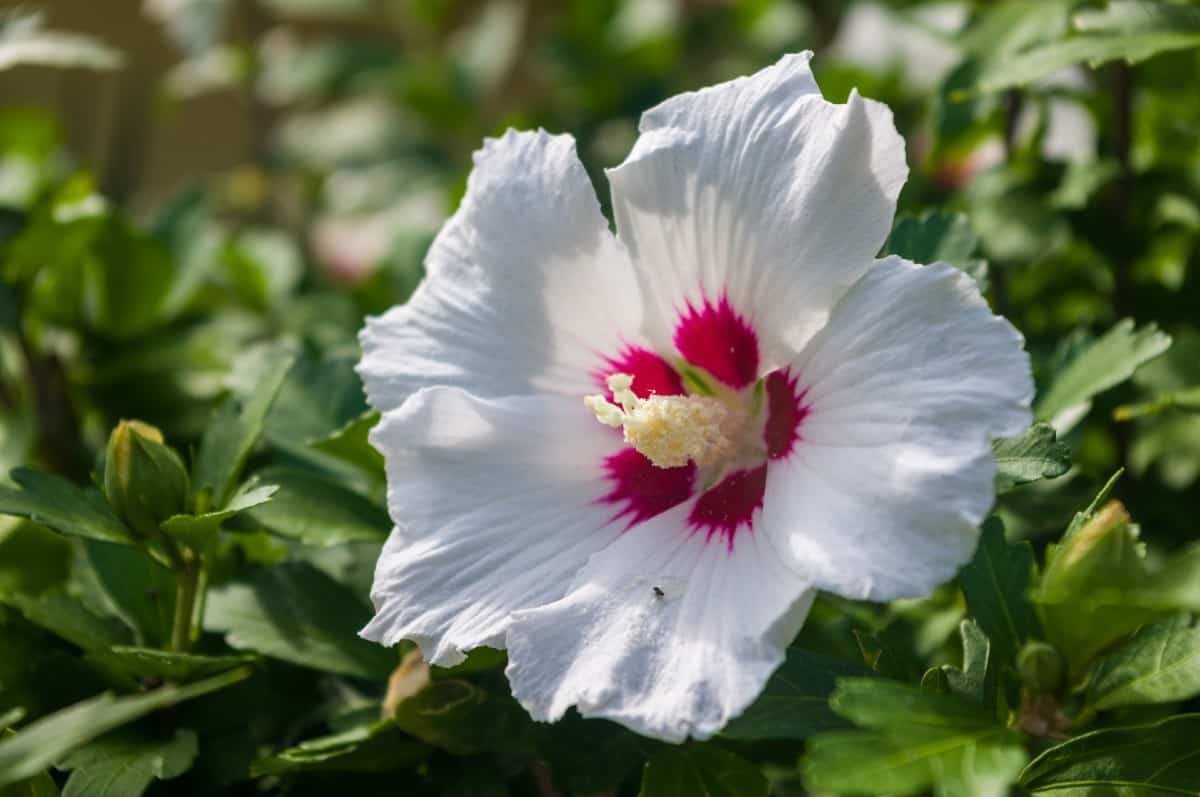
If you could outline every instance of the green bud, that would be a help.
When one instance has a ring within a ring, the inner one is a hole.
[[[1143,583],[1148,573],[1144,558],[1144,547],[1138,539],[1138,529],[1121,503],[1114,500],[1077,518],[1059,544],[1048,548],[1046,567],[1033,597],[1041,606],[1047,638],[1064,657],[1072,678],[1081,675],[1096,654],[1158,616],[1155,612],[1114,602],[1111,596],[1126,588],[1133,588]]]
[[[164,443],[162,434],[157,428],[141,422],[121,420],[113,431],[108,443],[104,483],[106,497],[117,515],[134,531],[143,536],[157,535],[160,522],[172,516],[186,512],[190,483],[186,467],[176,452]]]
[[[1036,693],[1055,693],[1062,687],[1064,675],[1064,663],[1058,651],[1050,644],[1040,641],[1030,641],[1023,646],[1018,655],[1017,665],[1022,683]]]

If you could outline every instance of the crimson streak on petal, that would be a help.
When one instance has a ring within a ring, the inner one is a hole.
[[[726,476],[718,483],[700,496],[689,515],[689,523],[694,530],[705,532],[707,541],[720,534],[725,540],[728,548],[732,550],[735,536],[743,525],[749,530],[752,526],[754,513],[763,506],[767,472],[767,463],[754,468],[736,471]]]
[[[803,402],[806,394],[806,390],[798,390],[798,377],[791,376],[789,370],[775,370],[767,375],[764,381],[766,397],[767,418],[763,433],[769,459],[787,458],[800,438],[800,426],[810,410]]]
[[[606,359],[605,366],[594,374],[596,380],[606,393],[609,401],[613,401],[613,397],[607,386],[607,378],[614,374],[623,373],[633,377],[632,392],[642,400],[654,395],[676,395],[684,393],[684,386],[680,376],[668,361],[654,352],[644,348],[626,345],[618,356]]]
[[[740,389],[754,382],[758,377],[759,356],[757,335],[747,320],[734,311],[726,296],[715,305],[706,299],[699,309],[689,304],[676,326],[674,337],[674,343],[678,351],[690,364],[703,368],[730,387]]]
[[[697,467],[692,463],[677,468],[659,468],[634,448],[626,448],[605,459],[604,468],[613,488],[599,500],[618,507],[612,520],[626,519],[628,529],[674,507],[692,496]]]

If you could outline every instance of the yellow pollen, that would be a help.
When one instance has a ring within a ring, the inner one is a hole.
[[[610,403],[603,395],[586,396],[584,402],[602,423],[615,428],[623,427],[625,441],[633,446],[655,465],[662,468],[679,467],[691,461],[701,466],[711,464],[729,455],[734,447],[726,433],[731,420],[729,411],[723,402],[710,397],[674,395],[664,396],[654,395],[647,399],[639,399],[631,389],[633,378],[626,374],[613,374],[607,382],[617,404]]]

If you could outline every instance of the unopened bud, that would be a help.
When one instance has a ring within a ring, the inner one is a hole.
[[[1030,641],[1023,646],[1018,655],[1017,665],[1022,683],[1036,693],[1055,693],[1062,686],[1064,674],[1064,664],[1061,656],[1052,645],[1041,641]]]
[[[112,433],[108,444],[104,478],[104,488],[107,499],[117,515],[135,532],[144,536],[155,535],[162,520],[186,512],[190,483],[186,467],[177,453],[163,442],[163,436],[157,428],[141,422],[121,420]]]

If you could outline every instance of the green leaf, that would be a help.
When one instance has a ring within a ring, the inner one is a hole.
[[[713,746],[692,745],[683,747],[663,746],[658,748],[645,766],[639,797],[756,797],[767,797],[769,784],[757,767],[733,753]]]
[[[63,797],[140,797],[153,780],[166,780],[180,776],[191,767],[199,750],[196,734],[189,730],[178,730],[172,739],[160,740],[129,732],[120,732],[106,736],[75,750],[58,763],[57,768],[72,771],[63,791]]]
[[[320,771],[349,772],[384,772],[413,767],[428,758],[432,748],[413,740],[390,720],[377,720],[357,725],[336,734],[307,740],[270,756],[260,757],[252,767],[251,774],[255,776],[267,774],[274,775]],[[377,708],[370,711],[377,716]]]
[[[1135,330],[1132,319],[1125,319],[1080,352],[1060,371],[1035,406],[1035,416],[1040,420],[1049,422],[1061,433],[1074,426],[1089,410],[1094,396],[1130,378],[1139,366],[1164,352],[1171,345],[1171,338],[1151,323]]]
[[[870,676],[870,671],[855,662],[829,657],[793,647],[788,649],[786,660],[772,676],[758,699],[741,715],[728,724],[721,734],[735,739],[803,739],[817,732],[846,726],[846,722],[829,708],[829,696],[833,693],[838,678],[849,676]]]
[[[996,659],[1001,662],[1014,662],[1020,646],[1027,640],[1040,637],[1041,629],[1036,612],[1028,597],[1034,570],[1034,554],[1029,542],[1011,544],[1006,541],[1003,525],[993,516],[985,522],[974,557],[960,572],[958,579],[971,614],[990,640]]]
[[[506,694],[493,693],[462,679],[441,679],[431,683],[419,692],[397,704],[392,718],[397,727],[429,744],[459,755],[466,755],[483,752],[528,752],[533,749],[535,729],[525,710]]]
[[[962,644],[963,666],[959,668],[949,665],[943,665],[950,691],[967,698],[992,711],[996,711],[997,689],[996,667],[991,663],[991,645],[987,636],[976,622],[965,619],[960,625],[960,633]]]
[[[6,730],[21,721],[24,717],[26,713],[24,709],[18,707],[0,714],[0,731]]]
[[[45,591],[37,596],[17,595],[5,597],[4,602],[17,608],[32,623],[51,632],[85,650],[100,649],[131,642],[132,636],[126,625],[106,617],[99,616],[85,607],[78,597],[69,593],[63,588]]]
[[[1121,59],[1131,63],[1137,63],[1164,52],[1200,46],[1200,10],[1177,3],[1142,0],[1111,0],[1106,9],[1075,14],[1074,25],[1080,35],[1034,47],[1013,56],[1005,62],[994,62],[979,76],[979,89],[988,93],[1033,82],[1073,64],[1085,62],[1094,67],[1109,61]]]
[[[898,218],[884,247],[883,254],[895,254],[919,264],[930,264],[936,262],[945,262],[962,270],[974,279],[981,291],[986,290],[988,281],[988,265],[986,261],[975,256],[979,240],[965,214],[940,211],[927,211],[918,216],[904,214]]]
[[[1164,797],[1175,795],[1194,795],[1200,782],[1200,751],[1195,742],[1200,736],[1200,714],[1182,714],[1154,724],[1097,731],[1079,736],[1043,752],[1021,774],[1020,785],[1035,794],[1052,794],[1056,797],[1091,797],[1102,794],[1107,797]]]
[[[278,491],[270,502],[251,510],[250,514],[258,523],[282,536],[296,539],[306,544],[327,546],[360,540],[384,541],[392,525],[386,512],[365,498],[335,483],[329,476],[288,466],[274,466],[255,474],[259,479],[278,485]]]
[[[1169,620],[1144,628],[1134,637],[1101,660],[1090,680],[1088,688],[1088,703],[1097,711],[1130,705],[1165,703],[1189,699],[1200,694],[1200,629],[1189,615],[1179,615]]]
[[[278,488],[272,484],[262,484],[255,479],[243,485],[234,495],[224,509],[199,515],[174,515],[161,523],[162,531],[198,550],[205,550],[217,534],[223,521],[239,513],[269,502]]]
[[[226,687],[247,677],[250,673],[249,668],[239,668],[203,681],[185,686],[165,686],[145,694],[121,697],[105,694],[76,704],[43,718],[19,731],[16,735],[0,742],[0,785],[5,785],[34,775],[61,759],[68,753],[109,731],[156,711]]]
[[[31,778],[4,786],[0,786],[0,797],[62,797],[57,785],[48,772],[43,772]],[[10,735],[0,733],[0,738]]]
[[[204,433],[192,472],[193,490],[208,497],[207,505],[200,507],[202,511],[225,509],[243,466],[263,430],[266,418],[295,359],[295,354],[283,346],[263,347],[242,358],[235,366],[236,387],[215,413]]]
[[[0,594],[19,594],[35,595],[62,584],[69,576],[72,551],[71,543],[63,537],[35,524],[19,521],[10,521],[6,529],[0,521]]]
[[[378,422],[380,417],[377,412],[366,412],[351,420],[337,430],[326,436],[308,443],[311,448],[353,467],[371,476],[382,479],[384,466],[383,456],[370,444],[368,437],[371,430]]]
[[[343,349],[317,357],[309,355],[299,358],[288,376],[266,421],[264,434],[272,444],[301,456],[310,455],[309,443],[327,438],[368,411],[361,383],[354,369],[358,359],[358,350],[348,351]]]
[[[80,488],[62,478],[31,469],[19,468],[10,473],[18,488],[0,485],[0,514],[20,516],[65,534],[91,539],[126,544],[133,544],[131,532],[118,520],[99,491],[93,488]]]
[[[302,563],[285,563],[268,569],[258,571],[248,580],[222,585],[210,590],[204,622],[205,630],[224,634],[230,647],[252,651],[310,668],[381,681],[386,679],[396,664],[395,654],[387,649],[359,638],[356,632],[370,620],[371,610],[343,586],[315,568]]]
[[[1038,423],[1018,437],[993,440],[992,448],[997,470],[995,491],[999,494],[1007,492],[1020,485],[1044,479],[1051,479],[1065,474],[1071,466],[1071,451],[1067,445],[1057,442],[1054,428],[1048,424]]]
[[[830,701],[834,710],[867,730],[835,731],[810,738],[803,772],[809,790],[873,794],[908,795],[931,789],[943,797],[1003,797],[1027,758],[1018,735],[998,724],[986,709],[954,694],[945,694],[884,680],[844,679]]]
[[[174,574],[137,549],[89,541],[86,547],[88,562],[92,565],[91,570],[109,603],[110,610],[133,631],[138,644],[151,647],[164,647],[170,639],[174,618],[176,580]]]
[[[164,651],[156,649],[126,646],[114,646],[107,649],[93,650],[87,654],[86,659],[100,667],[141,681],[150,678],[179,683],[194,681],[241,666],[253,664],[257,660],[253,656],[240,655],[215,656]]]
[[[1114,419],[1122,421],[1130,420],[1136,418],[1159,414],[1171,409],[1175,409],[1192,413],[1200,412],[1200,385],[1158,395],[1150,401],[1118,407],[1114,413]]]
[[[241,231],[226,247],[222,260],[226,274],[243,300],[260,311],[279,307],[294,290],[303,273],[304,267],[302,256],[294,240],[280,231],[267,228],[252,228]]]

